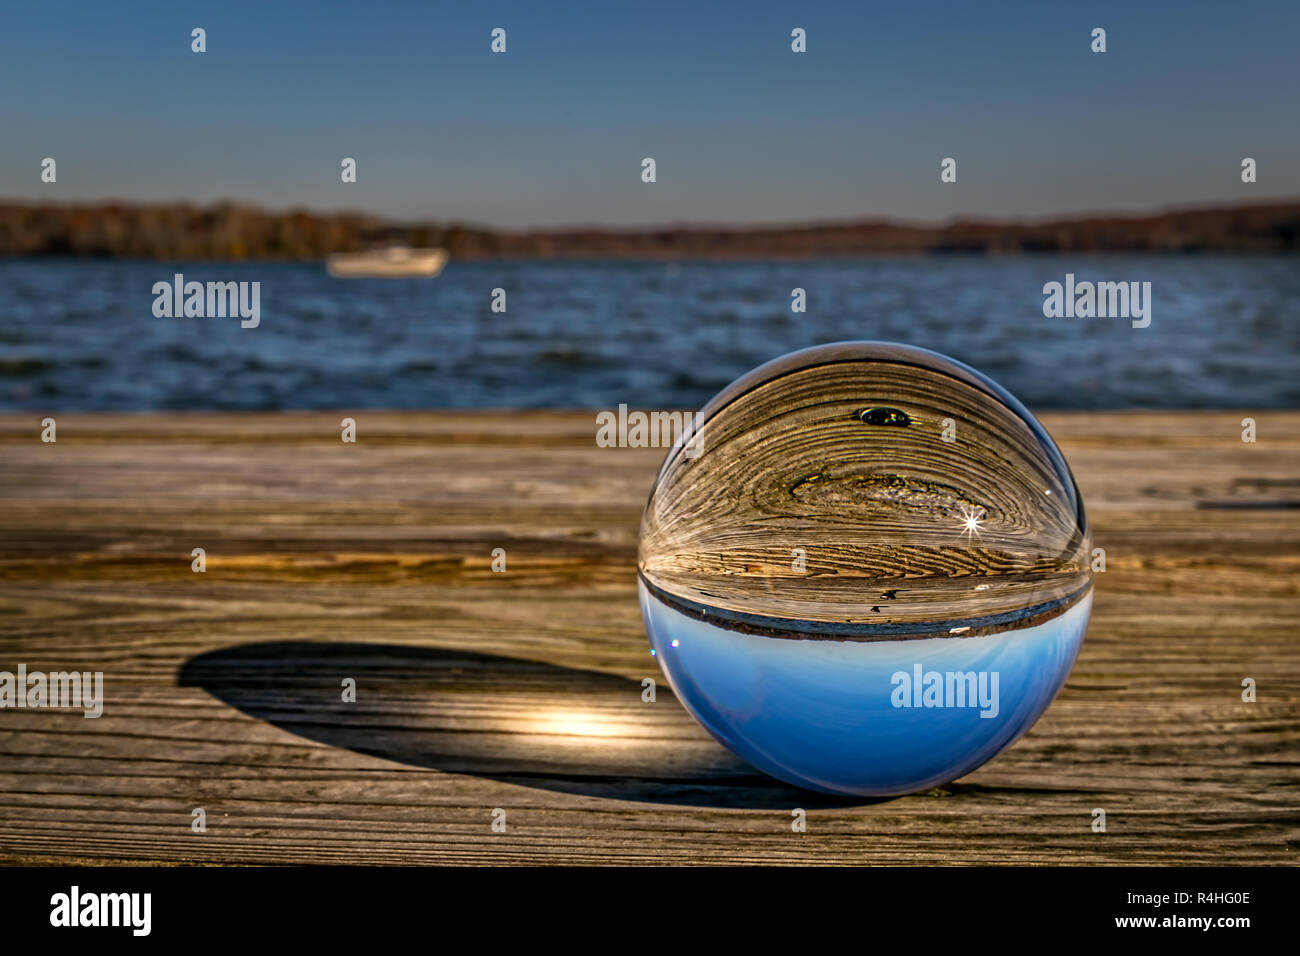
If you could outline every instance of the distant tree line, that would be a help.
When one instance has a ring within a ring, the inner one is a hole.
[[[0,202],[0,256],[58,256],[182,260],[320,260],[330,254],[395,244],[446,248],[454,259],[539,258],[588,259],[724,259],[850,257],[881,254],[904,254],[1132,251],[1189,252],[1208,251],[1294,252],[1300,249],[1300,201],[1181,210],[1134,216],[1103,215],[1034,222],[961,221],[941,226],[908,225],[884,220],[759,228],[681,227],[629,230],[586,228],[512,232],[437,223],[400,224],[370,215],[348,213],[276,212],[236,203],[214,205],[105,203],[66,205]]]

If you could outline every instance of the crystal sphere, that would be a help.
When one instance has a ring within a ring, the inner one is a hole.
[[[804,349],[768,363],[734,382],[707,404],[669,452],[652,489],[641,523],[638,558],[640,599],[649,640],[674,693],[700,724],[741,758],[775,777],[811,790],[885,797],[931,787],[970,773],[1012,743],[1038,719],[1063,684],[1083,640],[1091,605],[1091,543],[1082,501],[1067,464],[1046,431],[1014,397],[980,372],[932,351],[892,343],[844,342]]]

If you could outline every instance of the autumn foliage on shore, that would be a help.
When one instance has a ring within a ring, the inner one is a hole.
[[[1100,215],[1041,221],[960,221],[938,226],[914,225],[881,220],[770,227],[724,227],[690,226],[642,229],[579,228],[513,232],[451,224],[394,223],[375,216],[349,213],[278,212],[230,202],[205,207],[183,204],[47,204],[0,202],[0,256],[67,256],[199,261],[281,260],[317,261],[330,254],[394,244],[446,248],[454,259],[737,259],[851,257],[893,254],[1083,252],[1139,251],[1180,252],[1214,251],[1300,252],[1300,201],[1190,209],[1130,216]]]

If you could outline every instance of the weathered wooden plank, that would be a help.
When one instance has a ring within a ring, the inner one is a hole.
[[[0,416],[0,668],[103,670],[107,697],[101,719],[45,710],[0,710],[0,855],[10,862],[761,863],[1292,863],[1300,843],[1300,658],[1293,633],[1300,578],[1300,412],[1102,413],[1043,415],[1080,481],[1097,544],[1108,552],[1087,641],[1064,691],[1027,738],[973,775],[932,792],[881,802],[831,800],[797,791],[746,768],[701,731],[661,685],[656,704],[641,702],[641,677],[659,677],[642,632],[634,579],[637,525],[661,450],[597,448],[592,413],[357,413],[358,444],[339,441],[339,414],[233,415],[58,415],[58,443],[42,444],[38,416]],[[358,679],[357,704],[338,701],[342,676]],[[808,833],[791,832],[790,808],[808,809]],[[1257,419],[1258,442],[1240,441],[1243,416]],[[207,573],[190,572],[192,548],[207,549]],[[1258,681],[1258,703],[1240,701],[1242,678]],[[191,809],[206,808],[207,833],[190,832]],[[508,572],[491,572],[492,548],[506,548]],[[507,810],[507,832],[491,832],[494,807]],[[1107,833],[1091,832],[1096,807],[1107,810]]]

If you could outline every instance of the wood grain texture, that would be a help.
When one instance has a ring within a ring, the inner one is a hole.
[[[39,416],[0,416],[0,669],[104,671],[105,714],[0,709],[0,854],[6,862],[309,863],[885,863],[1294,863],[1300,841],[1300,666],[1295,625],[1300,576],[1300,412],[1043,415],[1082,487],[1096,546],[1107,549],[1087,641],[1064,691],[1024,740],[974,774],[932,792],[879,802],[824,800],[751,772],[699,729],[661,683],[656,704],[641,702],[641,678],[660,676],[647,648],[635,595],[636,529],[662,450],[597,448],[593,413],[357,414],[358,444],[339,442],[339,415],[58,415],[58,443],[41,444]],[[348,675],[358,681],[357,703],[342,704],[338,685]],[[1244,414],[1258,420],[1258,443],[1239,440]],[[807,833],[791,832],[791,808],[808,809]],[[190,572],[192,548],[207,549],[207,573]],[[190,832],[192,808],[206,809],[207,833]],[[1242,678],[1258,681],[1258,702],[1241,702]],[[491,572],[494,547],[507,549],[507,572]],[[507,832],[492,833],[491,810],[507,810]],[[1091,832],[1093,808],[1106,809],[1107,832]]]

